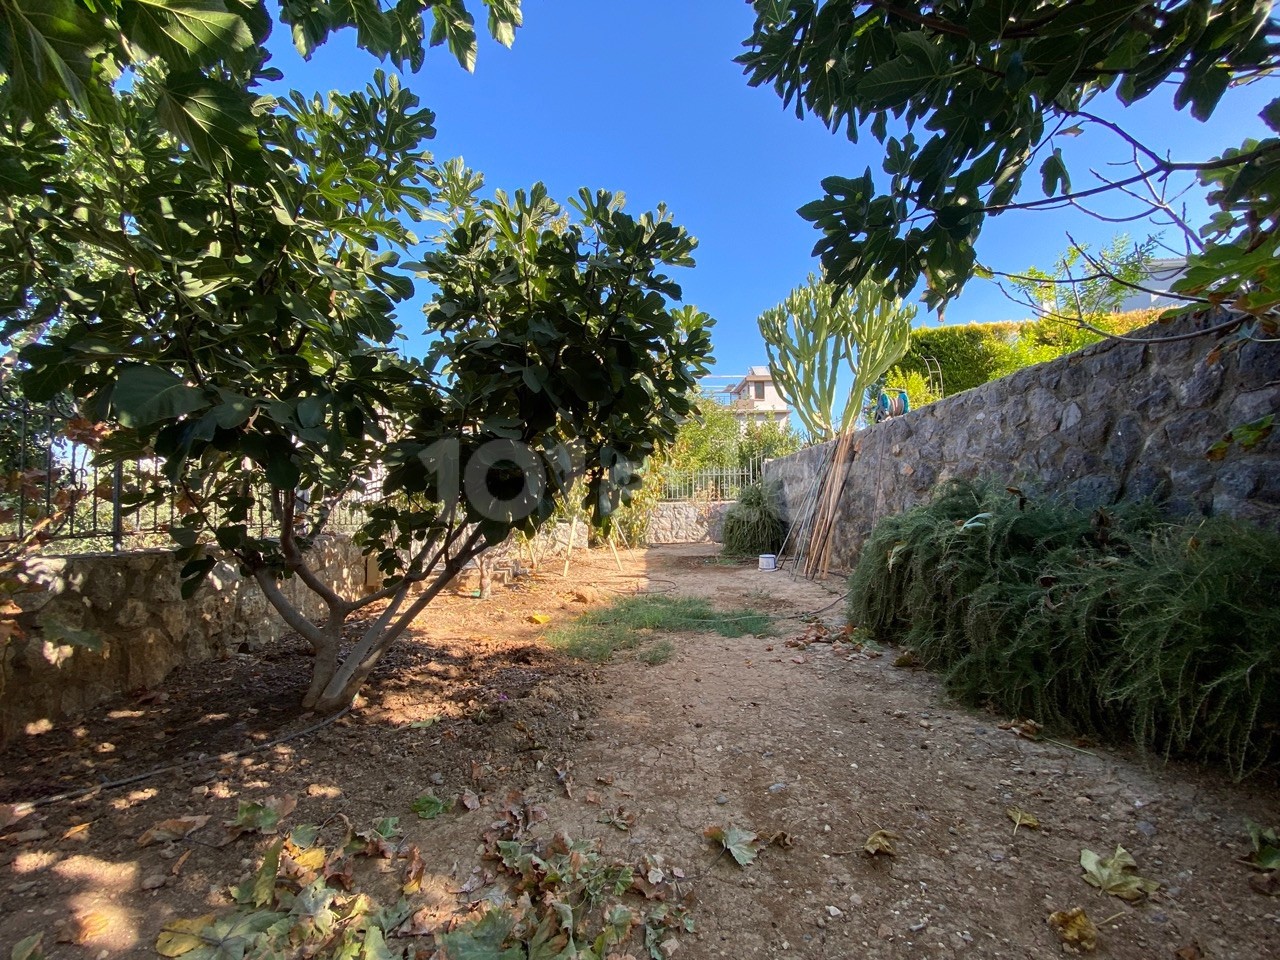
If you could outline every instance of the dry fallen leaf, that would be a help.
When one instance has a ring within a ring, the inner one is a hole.
[[[550,615],[539,613],[531,613],[528,618],[530,622],[540,625],[549,623],[552,619]]]
[[[1177,949],[1174,953],[1176,960],[1204,960],[1204,954],[1197,941],[1192,941],[1191,943]]]
[[[407,856],[408,861],[402,886],[402,892],[407,895],[415,894],[421,890],[427,866],[417,846],[413,845],[409,849]]]
[[[1014,806],[1006,809],[1006,813],[1014,824],[1014,834],[1019,827],[1025,827],[1029,829],[1040,829],[1041,825],[1039,820],[1033,815],[1024,811],[1018,807]]]
[[[1084,878],[1088,883],[1104,891],[1127,901],[1137,901],[1159,889],[1160,883],[1141,877],[1136,873],[1137,865],[1131,855],[1121,846],[1117,846],[1115,853],[1110,857],[1105,859],[1088,849],[1081,851],[1080,864],[1085,873]]]
[[[469,811],[473,811],[479,808],[480,804],[479,796],[473,791],[468,789],[463,791],[460,799],[464,808]]]
[[[85,822],[73,826],[65,831],[60,838],[62,840],[72,840],[80,842],[85,842],[88,838],[88,833],[91,822]]]
[[[0,831],[5,830],[31,813],[33,808],[27,804],[6,804],[0,806]]]
[[[896,856],[896,850],[893,841],[899,839],[898,835],[890,831],[884,830],[877,830],[868,837],[863,849],[870,857],[879,854],[884,854],[890,856]]]
[[[188,849],[180,855],[170,868],[170,873],[175,876],[179,875],[183,867],[192,854],[194,850]]]
[[[711,826],[704,829],[704,837],[720,846],[741,866],[748,866],[755,860],[762,845],[763,845],[755,833],[731,825],[730,827]]]
[[[1249,879],[1250,886],[1255,892],[1269,896],[1280,896],[1280,871],[1272,871],[1265,873],[1256,874]]]
[[[110,918],[104,914],[92,912],[75,916],[76,928],[74,943],[82,944],[95,939],[108,932],[111,925]]]
[[[168,819],[159,822],[153,825],[138,838],[139,846],[147,846],[154,843],[183,839],[206,825],[211,819],[209,815],[200,815]]]
[[[197,918],[172,920],[165,924],[156,941],[156,950],[161,956],[171,958],[181,956],[207,944],[201,934],[216,920],[216,915],[211,913]]]
[[[790,849],[794,844],[794,839],[793,835],[785,831],[776,831],[768,840],[765,845],[768,846],[777,846],[784,849]]]
[[[1083,908],[1076,907],[1067,911],[1056,911],[1048,917],[1047,922],[1056,932],[1063,943],[1085,952],[1092,952],[1096,949],[1098,931],[1092,920],[1088,917]]]

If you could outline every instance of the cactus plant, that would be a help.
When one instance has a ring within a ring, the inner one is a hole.
[[[885,298],[879,286],[865,283],[837,297],[835,287],[810,275],[806,285],[793,290],[783,303],[764,312],[758,320],[774,382],[816,443],[848,431],[861,408],[862,395],[904,354],[909,343],[910,325],[917,307]],[[853,380],[837,422],[835,410],[838,386],[843,369],[852,374]]]

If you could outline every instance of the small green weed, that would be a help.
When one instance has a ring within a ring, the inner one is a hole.
[[[675,651],[671,641],[654,634],[674,632],[708,632],[730,637],[767,633],[772,621],[768,615],[752,610],[717,611],[701,598],[644,594],[621,598],[609,607],[590,611],[568,625],[548,632],[547,639],[552,645],[579,659],[603,662],[620,653],[633,651],[639,659],[654,665],[666,662]]]

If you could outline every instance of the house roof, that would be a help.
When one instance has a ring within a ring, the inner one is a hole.
[[[734,386],[725,388],[725,392],[732,393],[738,393],[748,382],[772,382],[773,379],[770,370],[768,366],[749,366],[747,374],[740,379]]]

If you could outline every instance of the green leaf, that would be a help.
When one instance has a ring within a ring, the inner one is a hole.
[[[10,960],[43,960],[44,956],[42,947],[43,933],[39,932],[23,939],[14,946],[11,952]]]
[[[274,834],[283,818],[296,807],[296,799],[287,794],[280,798],[269,798],[264,801],[240,801],[236,817],[224,824],[232,838],[244,833]]]
[[[726,827],[712,826],[704,829],[704,837],[720,845],[741,866],[747,866],[755,860],[762,845],[763,845],[755,833],[732,826]]]
[[[238,903],[261,907],[272,904],[275,897],[275,885],[279,870],[280,857],[284,844],[283,837],[269,847],[259,868],[251,882],[246,885],[231,887],[232,896]]]
[[[500,908],[494,908],[485,913],[480,920],[463,926],[440,938],[441,960],[525,960],[526,952],[523,946],[503,947],[515,929],[515,918],[507,911]]]
[[[251,168],[261,164],[257,124],[252,109],[253,98],[247,91],[196,71],[170,73],[158,89],[156,104],[157,114],[164,126],[190,148],[202,162],[212,167],[224,165],[230,160],[240,167]]]
[[[906,56],[899,56],[873,68],[858,81],[856,91],[872,107],[878,109],[889,109],[906,103],[909,99],[922,93],[927,84],[937,79],[937,75],[928,64],[919,59]]]
[[[1273,132],[1280,132],[1280,97],[1269,102],[1262,110],[1259,115],[1260,117]]]
[[[273,486],[279,489],[292,489],[298,485],[301,479],[301,471],[298,465],[291,456],[278,454],[271,457],[267,462],[264,473],[266,480]]]
[[[0,89],[0,101],[10,101],[28,116],[40,115],[58,100],[70,100],[83,111],[91,113],[102,87],[95,76],[93,50],[109,44],[110,32],[101,16],[95,16],[81,3],[74,0],[6,0],[0,7],[0,74],[6,81]]]
[[[1280,870],[1280,836],[1275,828],[1264,829],[1251,821],[1245,821],[1254,851],[1247,861],[1250,866],[1260,870]]]
[[[312,847],[318,839],[321,831],[320,825],[304,824],[294,827],[289,834],[289,840],[295,846],[301,849],[306,849]]]
[[[1262,442],[1272,433],[1276,415],[1270,414],[1256,420],[1234,427],[1231,433],[1243,449],[1250,449]]]
[[[428,792],[418,797],[412,804],[410,809],[423,819],[432,819],[447,811],[453,804],[436,797],[433,793]]]
[[[1063,194],[1070,192],[1070,178],[1064,162],[1060,148],[1055,148],[1053,152],[1044,162],[1041,167],[1042,184],[1045,195],[1051,197],[1058,193],[1060,187]]]
[[[366,928],[363,945],[360,954],[360,960],[391,960],[400,954],[393,954],[387,947],[383,930],[374,924]]]
[[[193,412],[207,405],[208,401],[204,391],[186,383],[176,374],[158,367],[132,364],[122,368],[111,396],[112,412],[122,425],[131,428],[143,428],[162,421],[174,419]]]
[[[151,55],[164,58],[171,67],[180,68],[209,65],[231,53],[247,50],[254,45],[254,38],[247,23],[237,14],[229,11],[224,0],[134,0],[121,6],[120,25],[125,37]]]
[[[219,388],[218,392],[221,402],[210,410],[219,428],[233,429],[245,423],[253,412],[256,404],[249,398],[225,389]]]

